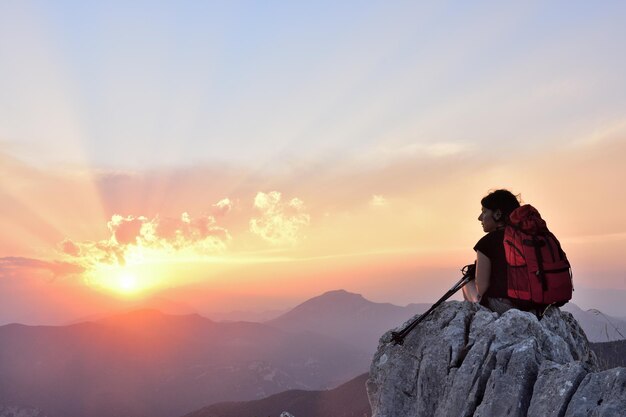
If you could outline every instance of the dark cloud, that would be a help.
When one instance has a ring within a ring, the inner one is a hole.
[[[22,272],[31,270],[48,272],[55,278],[64,277],[79,274],[85,271],[85,268],[79,265],[67,262],[53,261],[45,261],[37,259],[21,257],[5,257],[0,259],[0,277],[14,277],[19,276]]]

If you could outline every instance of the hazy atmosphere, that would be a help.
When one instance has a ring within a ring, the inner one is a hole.
[[[626,5],[622,2],[483,2],[471,5],[461,2],[158,2],[0,1],[0,323],[63,324],[144,304],[206,315],[236,311],[285,310],[329,290],[345,289],[382,303],[432,303],[460,277],[459,268],[474,260],[473,244],[483,235],[479,222],[480,200],[490,189],[506,187],[539,209],[573,263],[575,304],[626,318],[626,193],[622,192],[626,171],[626,55],[624,51]]]

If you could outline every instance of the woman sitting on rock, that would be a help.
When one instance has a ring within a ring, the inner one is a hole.
[[[481,213],[478,218],[482,225],[483,229],[487,234],[480,239],[474,247],[476,254],[476,262],[475,279],[462,288],[465,300],[477,302],[500,314],[512,308],[519,308],[519,303],[514,303],[507,295],[507,265],[503,243],[505,228],[509,219],[509,215],[517,208],[521,206],[517,196],[504,189],[500,189],[490,193],[481,200]]]

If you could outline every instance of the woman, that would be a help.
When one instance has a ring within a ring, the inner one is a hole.
[[[477,302],[500,314],[511,308],[516,307],[507,295],[507,266],[504,249],[504,231],[510,215],[520,204],[518,198],[508,190],[500,189],[490,193],[481,200],[481,213],[478,219],[481,223],[484,230],[487,234],[480,239],[474,247],[476,254],[476,264],[475,279],[463,288],[463,293],[466,300]]]

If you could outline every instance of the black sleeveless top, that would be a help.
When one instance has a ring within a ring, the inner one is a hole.
[[[489,258],[491,262],[490,284],[487,291],[482,297],[497,298],[508,298],[507,291],[507,265],[504,248],[504,229],[488,233],[479,240],[474,247],[474,251],[479,251]]]

